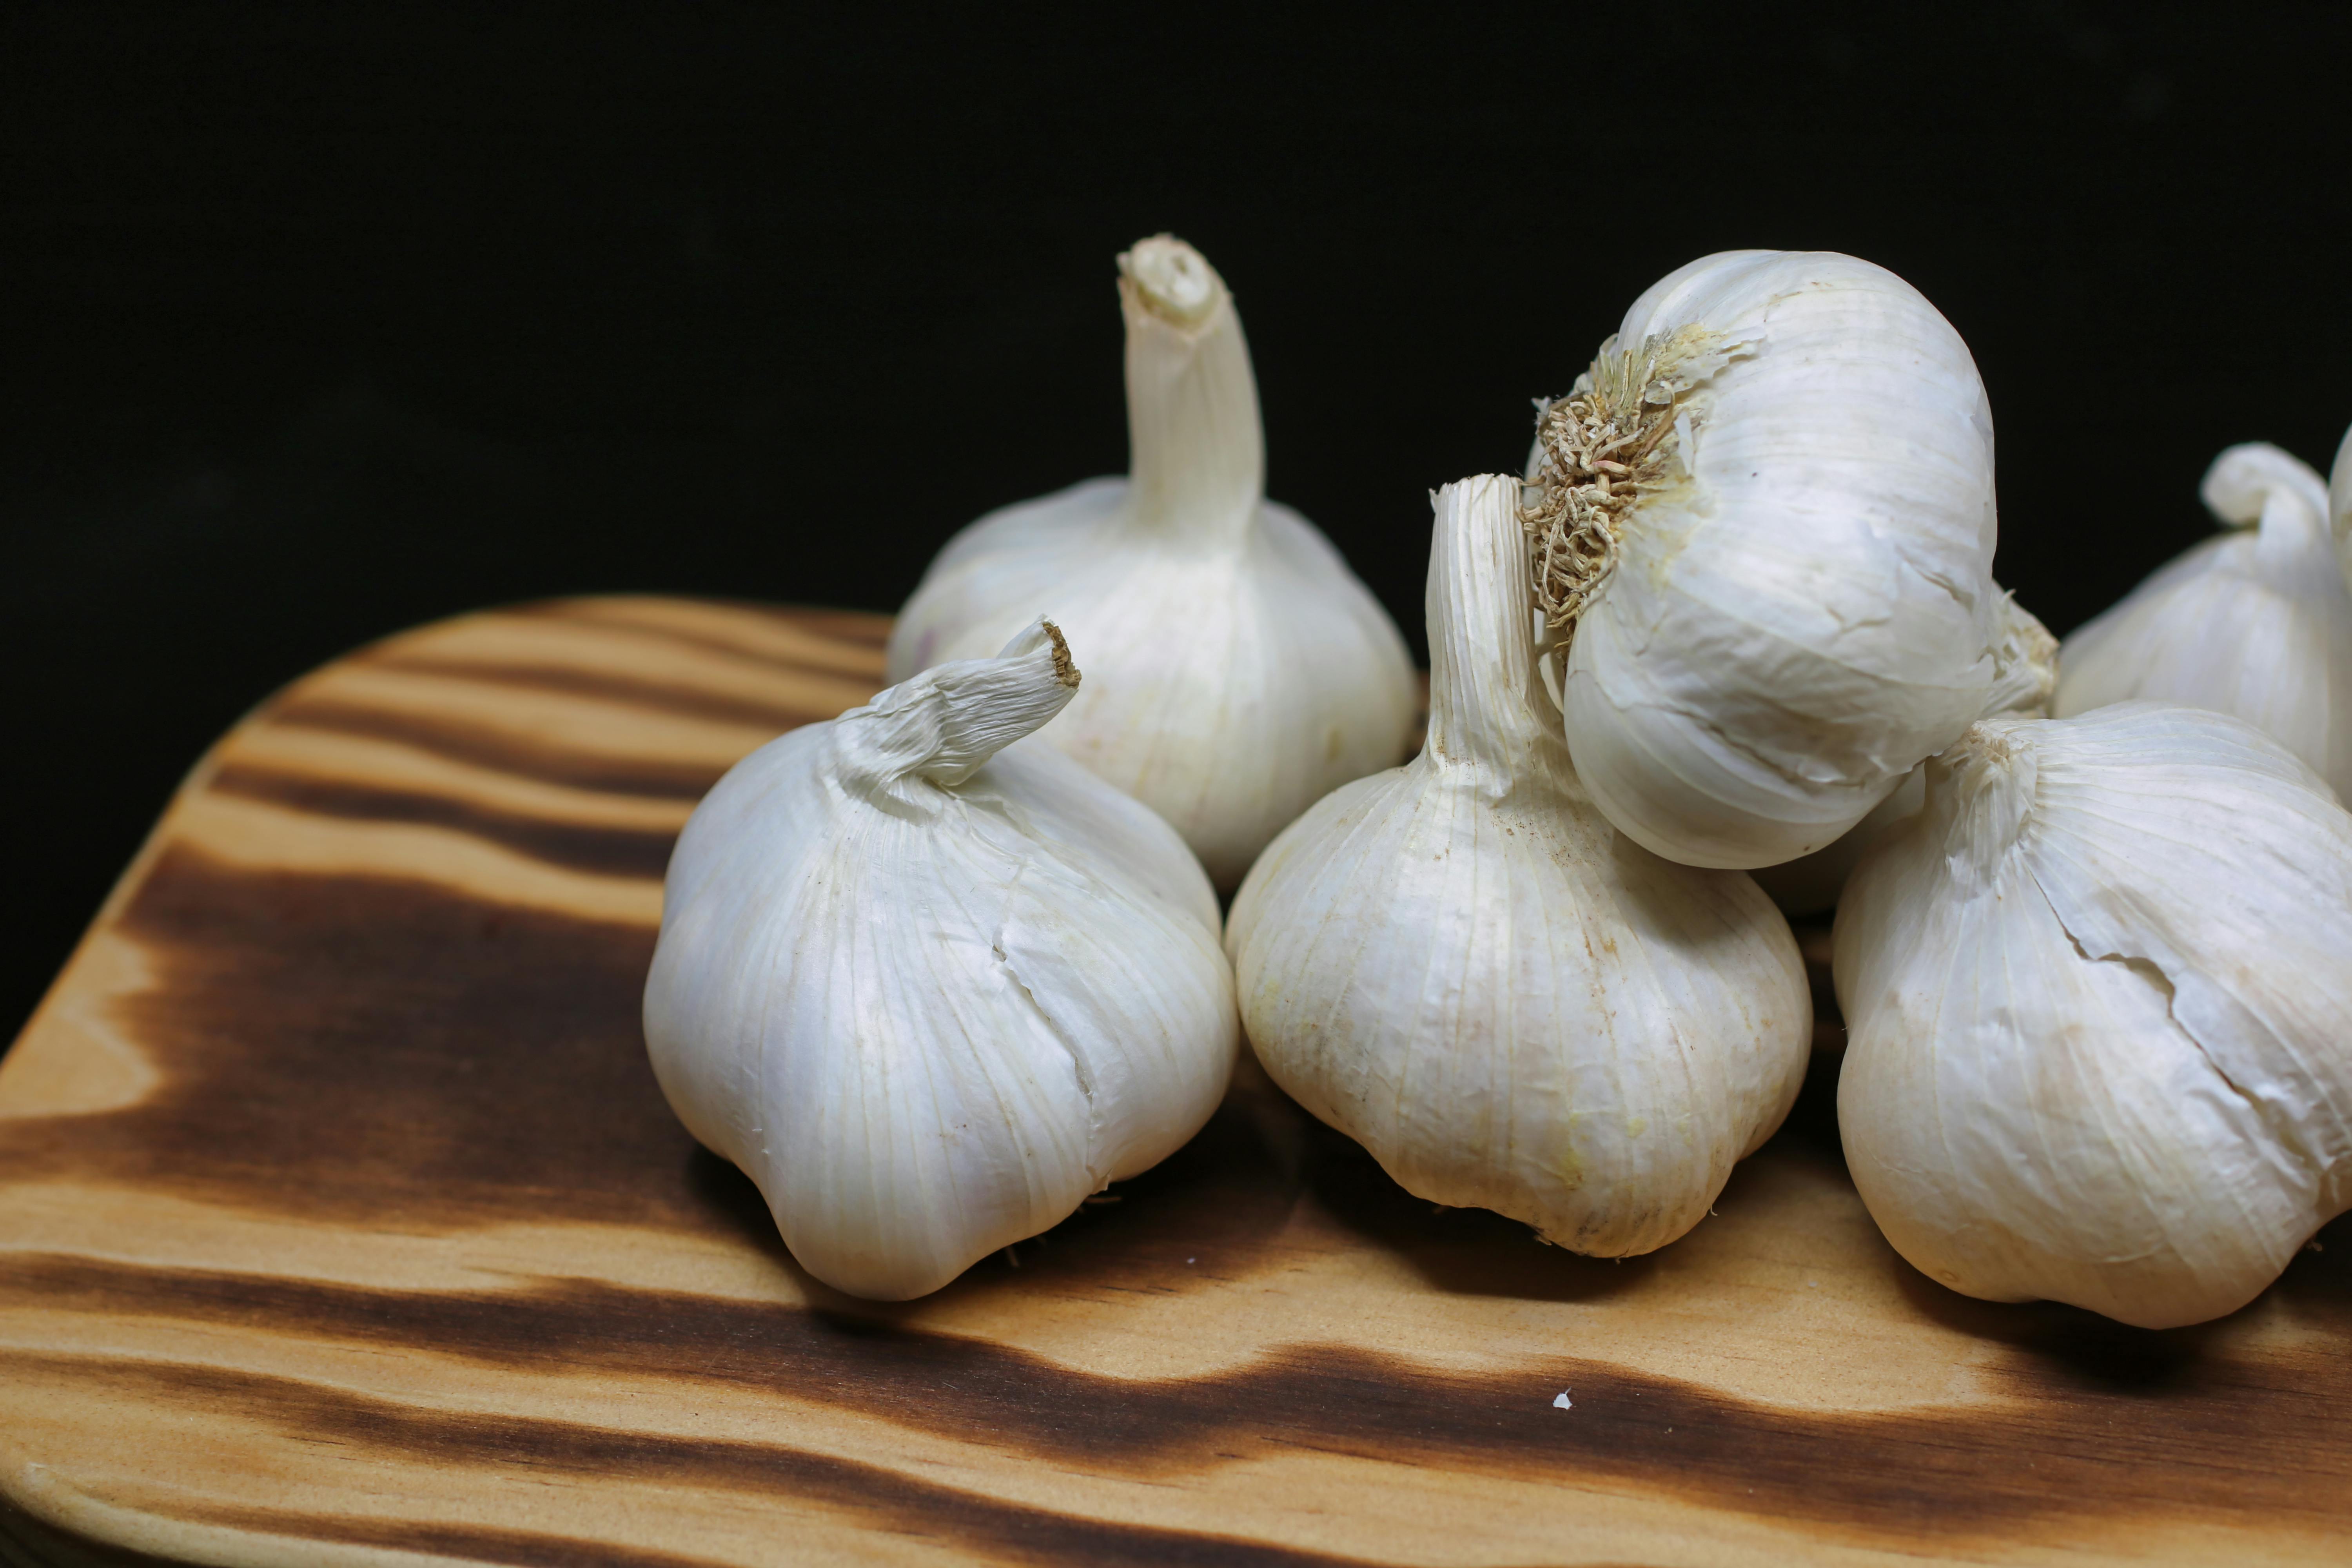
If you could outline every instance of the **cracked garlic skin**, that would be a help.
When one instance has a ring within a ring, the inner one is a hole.
[[[1272,837],[1330,788],[1397,763],[1408,749],[1417,707],[1410,654],[1396,626],[1325,537],[1299,514],[1263,498],[1264,441],[1250,357],[1230,292],[1197,250],[1162,235],[1119,257],[1132,471],[1128,479],[1099,479],[984,516],[947,543],[902,611],[888,645],[889,679],[993,648],[1045,601],[1067,607],[1066,631],[1087,655],[1091,679],[1041,737],[1173,823],[1222,889],[1233,888]]]
[[[1918,814],[1924,800],[1924,763],[1856,825],[1827,847],[1798,859],[1754,871],[1755,879],[1791,919],[1832,910],[1844,884],[1865,854],[1889,831]],[[2059,643],[2035,617],[1996,584],[1999,594],[1994,681],[1986,700],[1985,717],[2000,713],[2047,718],[2059,677]]]
[[[1568,645],[1561,679],[1565,731],[1580,777],[1611,823],[1654,852],[1693,866],[1755,868],[1819,850],[1846,832],[1984,710],[1992,676],[1998,595],[1990,574],[1996,536],[1992,419],[1978,372],[1958,332],[1914,289],[1881,267],[1833,253],[1743,251],[1709,256],[1670,274],[1640,297],[1571,394],[1546,405],[1529,467],[1539,601]]]
[[[1547,1240],[1589,1254],[1626,1257],[1661,1247],[1697,1224],[1739,1160],[1772,1133],[1796,1096],[1810,1056],[1811,1003],[1804,970],[1787,923],[1746,874],[1681,867],[1654,856],[1608,826],[1580,786],[1538,681],[1516,479],[1488,475],[1440,492],[1426,597],[1433,664],[1429,736],[1414,761],[1331,794],[1276,840],[1240,889],[1228,925],[1247,1037],[1273,1079],[1319,1119],[1361,1142],[1393,1178],[1416,1195],[1447,1205],[1487,1207],[1530,1225]]]
[[[2231,531],[2197,545],[2152,574],[2122,600],[2066,638],[2054,712],[2065,718],[2126,699],[2145,698],[2234,714],[2271,735],[2318,772],[2342,797],[2352,798],[2352,604],[2331,537],[2327,486],[2307,465],[2274,446],[2251,442],[2226,449],[2210,466],[2200,489],[2206,505]]]
[[[1080,682],[1058,631],[1041,620],[992,658],[940,665],[832,721],[794,730],[743,759],[704,799],[684,830],[667,872],[662,925],[644,1001],[645,1033],[661,1089],[690,1133],[753,1178],[793,1256],[818,1279],[856,1296],[899,1300],[938,1289],[978,1258],[1055,1225],[1108,1183],[1146,1170],[1188,1141],[1220,1102],[1237,1049],[1237,1020],[1213,889],[1181,840],[1154,814],[1045,747],[1013,743],[1058,712]]]
[[[1895,1247],[1924,1273],[1963,1293],[1994,1300],[2059,1300],[2147,1329],[2189,1324],[2231,1312],[2264,1289],[2319,1226],[2352,1204],[2352,819],[2305,765],[2242,721],[2207,711],[2134,700],[2069,720],[1987,719],[1929,766],[1925,810],[1873,851],[1847,887],[1835,926],[1833,971],[1849,1032],[1838,1100],[1847,1163],[1866,1205]]]

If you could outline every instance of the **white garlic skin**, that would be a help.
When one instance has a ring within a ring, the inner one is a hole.
[[[1516,480],[1490,475],[1441,491],[1427,590],[1433,668],[1429,739],[1412,763],[1337,790],[1280,836],[1244,881],[1227,922],[1247,1037],[1274,1080],[1319,1119],[1360,1142],[1409,1192],[1442,1205],[1496,1209],[1559,1245],[1602,1257],[1642,1254],[1675,1239],[1703,1217],[1737,1162],[1769,1137],[1793,1101],[1809,1059],[1811,1002],[1802,963],[1786,922],[1745,874],[1690,868],[1664,860],[1614,832],[1588,802],[1538,688]]]
[[[1849,1032],[1838,1100],[1847,1163],[1866,1205],[1895,1247],[1922,1271],[1960,1292],[1993,1300],[2059,1300],[2147,1329],[2189,1324],[2230,1313],[2265,1289],[2319,1226],[2352,1204],[2352,819],[2305,764],[2240,720],[2137,700],[2067,720],[1987,719],[1929,767],[1926,809],[1872,852],[1846,888],[1835,927],[1833,971]]]
[[[1630,310],[1612,342],[1629,349],[1694,324],[1739,350],[1679,405],[1675,453],[1685,481],[1638,501],[1622,533],[1618,565],[1576,626],[1563,671],[1564,726],[1579,775],[1609,821],[1651,850],[1690,866],[1751,868],[1790,860],[1835,841],[1983,710],[1993,674],[1995,505],[1992,421],[1980,378],[1961,338],[1916,290],[1884,268],[1835,253],[1744,251],[1705,257],[1655,283]]]
[[[1042,738],[1167,817],[1198,855],[1219,888],[1232,889],[1272,837],[1330,788],[1400,761],[1409,744],[1417,708],[1411,657],[1394,624],[1320,531],[1294,511],[1263,498],[1263,435],[1248,351],[1231,295],[1197,250],[1162,236],[1120,257],[1133,475],[1096,480],[983,516],[948,542],[902,611],[889,643],[889,679],[994,648],[1044,602],[1066,607],[1071,641],[1087,651],[1088,682]]]
[[[1756,879],[1785,914],[1794,918],[1828,911],[1834,907],[1843,885],[1871,847],[1889,831],[1918,814],[1925,798],[1925,764],[1912,773],[1853,828],[1826,847],[1795,860],[1755,870]],[[2011,714],[2047,717],[2059,679],[2059,644],[2042,623],[1995,584],[1998,594],[1994,681],[1987,695],[1985,715]]]
[[[2347,428],[2334,462],[2329,485],[2329,503],[2332,531],[2336,543],[2342,573],[2348,585],[2352,585],[2352,428]]]
[[[940,1289],[976,1259],[1056,1224],[1108,1183],[1146,1170],[1190,1139],[1223,1098],[1239,1034],[1213,891],[1173,830],[1142,805],[1034,741],[1000,751],[1066,701],[1045,638],[1033,626],[995,659],[949,663],[880,694],[868,707],[787,733],[736,764],[695,811],[674,852],[645,1006],[646,1037],[662,1091],[694,1137],[757,1183],[793,1255],[819,1280],[860,1297],[901,1300]]]
[[[2119,602],[2065,638],[2055,713],[2063,718],[2131,698],[2144,698],[2234,714],[2272,736],[2319,772],[2342,796],[2352,792],[2352,604],[2331,538],[2326,486],[2309,467],[2274,446],[2249,442],[2225,450],[2208,469],[2200,492],[2210,510],[2232,530],[2199,544],[2153,574]]]

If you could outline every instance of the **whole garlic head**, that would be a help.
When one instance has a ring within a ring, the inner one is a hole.
[[[992,658],[940,665],[832,721],[793,731],[740,762],[698,805],[674,851],[645,1005],[646,1037],[662,1091],[694,1137],[754,1179],[794,1257],[818,1279],[861,1297],[899,1300],[938,1289],[977,1258],[1057,1223],[1108,1182],[1147,1169],[1189,1140],[1221,1100],[1237,1049],[1237,1022],[1213,889],[1174,832],[1145,807],[1045,748],[1013,743],[1060,711],[1080,682],[1058,630],[1041,620]]]
[[[2068,720],[1987,719],[1929,766],[1925,811],[1882,842],[1848,884],[1835,926],[1833,973],[1850,1033],[1838,1097],[1847,1162],[1865,1203],[1895,1247],[1924,1272],[1961,1292],[1994,1300],[2061,1300],[2144,1328],[2189,1324],[2231,1311],[2262,1291],[2316,1227],[2352,1204],[2352,819],[2302,763],[2242,721],[2204,711],[2135,700]]]
[[[2320,773],[2341,795],[2352,798],[2352,602],[2330,535],[2327,487],[2308,466],[2276,447],[2252,442],[2227,449],[2211,464],[2200,489],[2208,509],[2232,530],[2190,549],[2145,580],[2130,595],[2066,638],[2055,712],[2064,718],[2126,699],[2144,698],[2234,714],[2272,736]]]
[[[1230,292],[1196,249],[1162,235],[1119,257],[1133,469],[1129,478],[1097,479],[985,516],[949,542],[903,610],[889,643],[890,679],[997,647],[1043,601],[1070,607],[1066,629],[1087,654],[1093,679],[1041,737],[1171,821],[1222,888],[1232,888],[1275,834],[1330,788],[1399,761],[1409,743],[1417,706],[1410,655],[1393,623],[1320,532],[1297,513],[1263,498],[1264,440],[1250,357]]]
[[[1489,475],[1440,491],[1426,595],[1433,664],[1428,741],[1412,763],[1337,790],[1276,838],[1240,889],[1228,925],[1247,1036],[1272,1078],[1316,1116],[1362,1142],[1407,1190],[1444,1205],[1489,1207],[1534,1226],[1544,1238],[1585,1253],[1622,1257],[1663,1247],[1699,1221],[1739,1160],[1770,1135],[1794,1099],[1808,1062],[1811,1004],[1801,962],[1786,922],[1746,875],[1668,863],[1616,833],[1591,805],[1538,688],[1516,480]]]
[[[1745,868],[1771,865],[1821,848],[1845,832],[1983,710],[1992,679],[1997,597],[1990,574],[1995,542],[1992,425],[1982,384],[1959,335],[1914,289],[1884,268],[1840,254],[1743,251],[1707,257],[1670,274],[1642,296],[1569,395],[1546,405],[1529,467],[1538,597],[1567,644],[1561,685],[1566,733],[1579,775],[1609,821],[1650,849],[1684,864]]]
[[[1832,910],[1844,884],[1867,851],[1887,832],[1917,814],[1924,801],[1925,764],[1914,771],[1853,828],[1825,848],[1791,861],[1756,870],[1755,879],[1784,913],[1794,918]],[[1993,684],[1987,694],[1985,713],[2047,717],[2059,678],[2059,643],[2037,618],[1995,584],[1998,594]]]

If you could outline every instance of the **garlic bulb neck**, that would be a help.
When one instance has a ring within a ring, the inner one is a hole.
[[[2024,826],[2034,794],[2038,752],[2012,739],[2016,724],[2032,721],[2004,716],[1974,723],[1953,746],[1926,764],[1925,828],[1931,841],[1943,843],[1950,874],[1971,891],[1993,885]]]
[[[1245,339],[1230,292],[1202,256],[1181,241],[1165,235],[1143,241],[1118,258],[1120,300],[1127,330],[1126,374],[1131,449],[1128,513],[1133,522],[1221,542],[1235,538],[1250,526],[1264,493],[1264,443],[1258,399]]]
[[[2200,486],[2200,497],[2216,518],[2231,527],[2258,529],[2254,557],[2266,571],[2300,576],[2316,552],[2325,550],[2329,542],[2329,496],[2318,475],[2301,460],[2268,443],[2246,443],[2228,448],[2214,460]]]
[[[915,805],[917,796],[906,787],[910,779],[942,787],[961,784],[999,751],[1038,729],[1062,710],[1081,682],[1059,627],[1042,617],[1021,633],[994,658],[958,660],[934,668],[880,695],[872,704],[842,715],[835,733],[844,787],[881,802]]]
[[[1468,761],[1507,772],[1528,766],[1548,743],[1564,767],[1565,749],[1533,706],[1536,655],[1532,616],[1527,612],[1527,547],[1517,524],[1519,480],[1489,474],[1451,484],[1438,493],[1425,605],[1432,664],[1426,751],[1439,763]]]

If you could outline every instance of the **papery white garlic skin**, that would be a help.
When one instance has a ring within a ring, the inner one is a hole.
[[[2352,428],[2347,428],[2334,462],[2329,485],[2329,504],[2332,531],[2338,552],[2340,565],[2347,584],[2352,584]]]
[[[2234,1310],[2266,1288],[2316,1228],[2352,1203],[2352,819],[2305,765],[2242,721],[2205,711],[2135,700],[2068,720],[1987,719],[1929,766],[1926,809],[1872,852],[1846,888],[1834,930],[1834,978],[1849,1031],[1838,1099],[1847,1163],[1870,1212],[1904,1258],[1955,1290],[1994,1300],[2060,1300],[2148,1329],[2198,1322]]]
[[[2208,508],[2232,530],[2199,544],[2154,573],[2122,600],[2065,638],[2055,712],[2063,718],[2134,697],[2228,712],[2252,723],[2315,767],[2342,796],[2352,793],[2352,605],[2330,533],[2326,487],[2306,464],[2273,446],[2249,442],[2225,450],[2210,468],[2200,489]]]
[[[693,1135],[758,1184],[793,1256],[818,1279],[857,1296],[898,1300],[937,1289],[978,1258],[1057,1223],[1108,1182],[1147,1169],[1191,1138],[1221,1100],[1237,1048],[1237,1022],[1213,889],[1174,832],[1145,807],[1034,742],[1011,745],[1059,710],[1078,681],[1057,634],[1040,621],[995,658],[940,665],[835,721],[790,731],[738,763],[698,805],[674,851],[645,1006],[646,1037],[663,1093]]]
[[[1492,475],[1448,486],[1439,494],[1427,595],[1433,670],[1428,741],[1412,763],[1335,791],[1279,837],[1244,881],[1227,924],[1248,1038],[1274,1080],[1315,1115],[1360,1142],[1407,1190],[1439,1204],[1495,1209],[1580,1252],[1622,1257],[1663,1247],[1703,1218],[1736,1163],[1772,1132],[1792,1102],[1808,1063],[1811,1005],[1803,968],[1788,925],[1745,874],[1684,868],[1656,857],[1611,829],[1579,787],[1548,701],[1538,687],[1515,479]]]
[[[1856,825],[1827,847],[1792,861],[1756,870],[1755,879],[1786,915],[1795,918],[1832,910],[1846,880],[1869,849],[1888,832],[1917,814],[1924,801],[1924,763]],[[1987,695],[1985,713],[2047,717],[2059,678],[2059,644],[2037,618],[1995,584],[1999,597],[1994,647],[1995,679]]]
[[[1689,865],[1755,868],[1815,851],[1843,835],[1982,710],[1992,675],[1993,430],[1983,386],[1961,338],[1916,290],[1885,269],[1841,254],[1745,251],[1706,257],[1671,274],[1641,296],[1601,352],[1656,364],[1672,413],[1662,476],[1624,514],[1612,570],[1577,618],[1563,668],[1564,727],[1579,775],[1610,821],[1652,850]]]
[[[1397,627],[1326,538],[1300,515],[1263,497],[1264,442],[1249,354],[1230,292],[1195,249],[1163,235],[1119,258],[1132,455],[1130,478],[1097,479],[984,516],[948,542],[904,608],[889,642],[889,679],[993,648],[1045,601],[1066,607],[1067,635],[1086,652],[1089,681],[1042,738],[1160,812],[1181,831],[1221,888],[1233,888],[1273,835],[1332,787],[1399,762],[1410,742],[1416,706],[1411,658]]]

